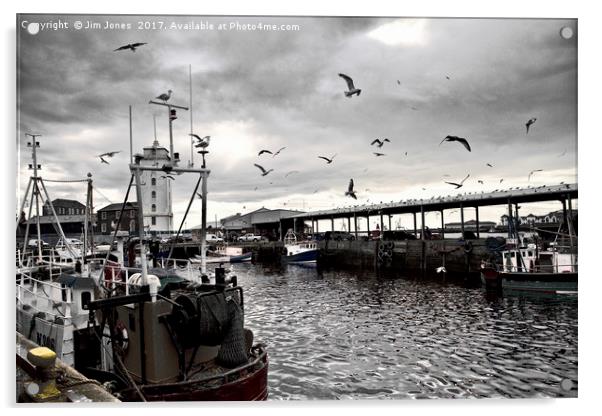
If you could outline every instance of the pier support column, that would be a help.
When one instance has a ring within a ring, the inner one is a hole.
[[[414,235],[417,236],[417,225],[416,214],[415,212],[411,213],[413,214],[413,219],[414,231]]]
[[[347,228],[349,233],[351,233],[351,218],[349,217],[347,217]]]
[[[369,220],[370,222],[370,217],[368,214],[366,218],[367,220],[367,234],[369,238],[370,236],[370,225]]]
[[[421,240],[425,240],[425,217],[424,208],[421,204],[420,210],[421,214]]]
[[[380,214],[380,231],[382,236],[382,233],[384,229],[384,224],[383,215],[381,211]]]
[[[445,238],[444,229],[445,226],[444,221],[444,210],[442,210],[440,211],[441,221],[441,238],[443,239]]]
[[[464,238],[465,227],[464,226],[464,209],[462,204],[460,205],[461,223],[461,228],[462,238]]]
[[[390,232],[392,229],[391,220],[392,222],[392,216],[390,213],[388,216],[388,227]]]
[[[334,223],[334,219],[332,216],[331,218],[331,231],[335,231]]]
[[[564,225],[568,224],[567,223],[567,208],[566,204],[567,200],[566,199],[562,199],[561,202],[562,203],[563,219]]]
[[[476,224],[476,234],[477,238],[480,238],[480,232],[479,215],[479,207],[477,206],[475,206]]]
[[[356,213],[354,213],[354,229],[355,237],[356,241],[358,239],[358,235],[357,218]]]
[[[311,225],[312,235],[315,234],[314,220],[315,219],[311,218]]]
[[[316,219],[316,223],[315,227],[316,229],[316,233],[320,232],[319,231],[319,219]]]

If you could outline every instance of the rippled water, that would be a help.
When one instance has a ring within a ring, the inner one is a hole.
[[[459,284],[401,278],[382,278],[368,272],[319,271],[295,266],[271,269],[257,265],[237,264],[232,268],[245,290],[245,325],[254,331],[256,340],[267,344],[270,358],[269,392],[271,400],[292,399],[360,399],[548,397],[577,397],[577,299],[564,297],[547,298],[512,296],[492,297],[479,288],[464,288]]]

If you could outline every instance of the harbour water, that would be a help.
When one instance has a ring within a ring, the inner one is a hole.
[[[468,288],[457,282],[447,282],[399,277],[380,277],[371,272],[325,271],[291,265],[273,268],[250,264],[235,264],[233,269],[245,291],[245,325],[254,331],[256,341],[267,343],[270,356],[269,400],[408,399],[439,398],[515,398],[576,397],[578,392],[577,297],[542,297],[511,295],[488,295],[482,288]]]

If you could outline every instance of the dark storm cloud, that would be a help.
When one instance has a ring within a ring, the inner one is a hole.
[[[281,32],[215,31],[46,32],[36,36],[22,35],[19,50],[19,88],[21,130],[46,132],[43,157],[59,177],[61,165],[67,174],[93,172],[96,185],[115,196],[128,182],[128,105],[134,105],[134,133],[136,152],[153,141],[152,115],[156,113],[159,141],[167,146],[165,110],[147,105],[148,100],[169,89],[175,90],[172,101],[188,105],[188,64],[192,64],[195,132],[213,137],[209,161],[211,169],[210,201],[227,203],[264,201],[296,194],[311,197],[316,188],[340,199],[351,176],[362,186],[396,196],[419,185],[441,186],[443,172],[462,178],[468,170],[475,177],[508,177],[540,167],[547,170],[575,168],[574,159],[556,157],[566,148],[574,156],[576,143],[576,39],[566,40],[559,36],[560,27],[572,24],[576,31],[575,21],[491,19],[427,19],[419,41],[388,45],[368,36],[372,30],[395,19],[215,17],[206,19],[216,25],[233,21],[299,24],[301,31]],[[180,110],[174,126],[174,142],[184,161],[189,158],[188,115]],[[346,98],[340,72],[351,75],[362,92],[361,97]],[[438,144],[448,133],[468,138],[474,150],[470,153],[453,143]],[[370,141],[386,137],[393,141],[382,149],[388,156],[376,159]],[[111,150],[124,151],[108,165],[101,166],[94,155]],[[275,149],[288,146],[278,158],[258,159],[257,152],[264,147]],[[179,177],[174,185],[174,195],[189,192],[195,181]],[[136,52],[112,50],[131,42],[149,42]],[[338,153],[334,164],[327,166],[317,156]],[[254,162],[276,170],[261,178]],[[539,119],[526,136],[525,122],[533,116]],[[134,23],[137,17],[117,17],[118,21]],[[182,16],[173,20],[183,23],[194,19]],[[486,161],[495,162],[495,172],[485,166]],[[299,170],[299,174],[282,178],[290,170]]]

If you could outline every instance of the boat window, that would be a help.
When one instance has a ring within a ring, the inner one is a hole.
[[[83,291],[81,295],[81,305],[83,306],[87,304],[91,301],[91,293],[88,291]]]
[[[513,252],[511,252],[511,257],[514,258],[515,257],[515,253]]]
[[[528,255],[531,256],[533,256],[533,252],[532,251],[528,251]]]

